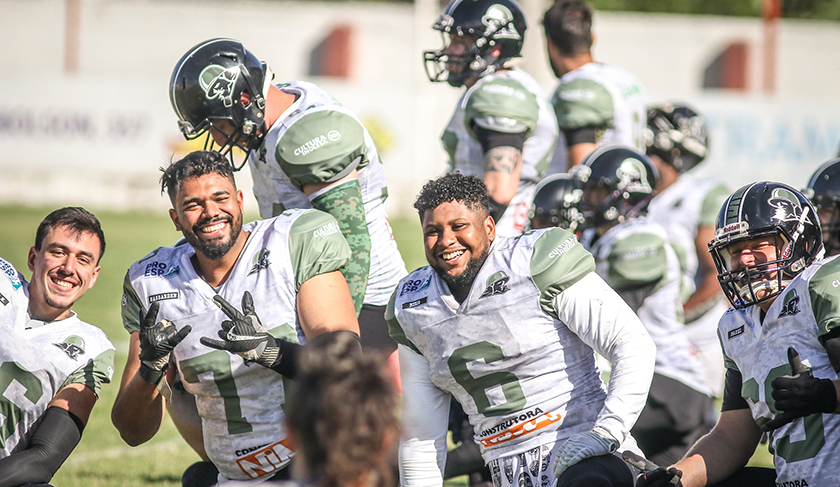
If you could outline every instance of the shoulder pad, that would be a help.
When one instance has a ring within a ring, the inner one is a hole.
[[[614,105],[612,97],[605,87],[593,80],[585,78],[576,78],[559,86],[552,100],[560,129],[569,130],[592,127],[600,128],[612,126],[614,118]]]

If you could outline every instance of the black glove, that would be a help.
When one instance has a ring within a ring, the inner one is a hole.
[[[255,362],[270,368],[279,360],[280,350],[277,339],[270,335],[262,325],[256,314],[252,296],[249,291],[245,291],[242,298],[242,313],[236,309],[220,296],[214,296],[214,301],[230,319],[222,322],[218,335],[222,340],[217,340],[202,336],[199,341],[206,346],[217,349],[225,350],[241,356],[247,365]]]
[[[762,425],[762,431],[772,431],[798,418],[818,413],[830,413],[835,410],[837,403],[836,391],[832,380],[814,378],[808,370],[802,365],[798,352],[792,347],[788,347],[788,357],[792,375],[778,377],[772,381],[772,396],[775,401],[775,409],[782,412],[773,419]]]
[[[141,363],[138,374],[146,381],[154,384],[158,383],[168,367],[172,350],[184,339],[191,330],[191,326],[187,325],[178,331],[172,322],[164,319],[156,323],[159,306],[159,302],[154,302],[150,306],[148,311],[144,316],[141,312],[141,327],[139,332],[140,346],[141,350],[139,356]]]
[[[635,483],[635,487],[682,487],[681,481],[682,471],[673,467],[668,468],[660,467],[646,458],[641,457],[630,451],[623,451],[622,458],[627,462],[642,472],[637,477]]]

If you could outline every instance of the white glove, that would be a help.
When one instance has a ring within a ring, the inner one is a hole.
[[[613,438],[603,430],[596,428],[591,431],[574,435],[565,441],[557,451],[553,467],[555,475],[558,479],[566,469],[589,457],[604,455],[609,454],[615,451],[618,445],[618,441]]]

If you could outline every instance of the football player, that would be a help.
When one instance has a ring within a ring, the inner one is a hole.
[[[531,210],[529,214],[531,229],[537,229],[555,227],[559,227],[576,234],[582,219],[577,207],[582,195],[582,190],[578,181],[565,172],[548,176],[539,182],[536,188]]]
[[[0,258],[0,326],[3,330],[3,344],[0,349],[4,390],[0,391],[0,414],[3,419],[0,447],[0,485],[46,485],[78,444],[103,385],[112,380],[115,349],[101,329],[82,321],[71,308],[95,283],[100,270],[99,263],[105,249],[105,239],[98,218],[82,208],[68,207],[51,212],[40,224],[36,232],[35,244],[29,251],[27,263],[32,275],[29,282],[9,263]]]
[[[656,345],[655,371],[647,403],[631,432],[649,459],[660,464],[669,464],[678,460],[697,439],[709,430],[711,399],[699,361],[693,356],[683,322],[681,299],[681,272],[678,257],[670,244],[667,231],[660,225],[645,216],[645,212],[657,186],[658,174],[648,158],[632,149],[619,146],[600,147],[570,172],[582,184],[583,194],[578,206],[583,217],[581,242],[594,255],[597,272],[636,312]]]
[[[835,486],[840,484],[840,469],[836,460],[840,446],[836,440],[840,427],[837,403],[840,363],[840,329],[837,325],[839,303],[835,291],[840,262],[836,257],[822,260],[823,246],[817,215],[812,205],[800,192],[784,184],[772,182],[756,182],[738,189],[727,198],[718,213],[714,239],[708,244],[718,271],[718,279],[731,305],[717,327],[727,369],[723,402],[718,422],[709,434],[700,439],[680,462],[640,476],[638,486],[680,485],[687,487],[710,485],[752,486]],[[776,469],[742,468],[753,454],[763,431],[767,431]]]
[[[629,72],[619,67],[594,62],[591,52],[593,37],[591,30],[593,9],[583,0],[558,0],[544,13],[543,22],[549,61],[554,73],[560,80],[551,100],[560,129],[564,136],[568,157],[566,162],[561,158],[555,157],[549,172],[560,172],[579,163],[597,147],[610,144],[621,144],[644,152],[645,92],[640,82]]]
[[[613,452],[620,446],[638,451],[629,431],[644,406],[653,371],[655,348],[643,325],[625,302],[596,274],[594,260],[571,233],[559,228],[537,230],[509,238],[497,237],[485,183],[478,178],[454,172],[425,184],[414,205],[421,219],[428,266],[415,271],[402,281],[390,300],[387,315],[392,335],[399,343],[403,392],[403,435],[400,451],[401,486],[441,486],[445,460],[447,416],[451,395],[463,406],[476,433],[474,437],[491,471],[495,487],[534,485],[633,485],[633,473]],[[600,378],[593,349],[612,362],[612,375],[607,392]]]
[[[527,214],[535,185],[545,172],[557,144],[558,131],[553,113],[537,81],[512,64],[520,55],[526,29],[526,21],[521,7],[513,0],[452,0],[432,27],[443,35],[444,47],[440,50],[424,52],[426,72],[431,82],[448,82],[450,86],[466,89],[440,139],[449,157],[449,169],[482,178],[487,186],[490,197],[491,213],[501,236],[521,234],[527,222]]]
[[[728,307],[717,281],[717,273],[707,246],[714,235],[714,220],[721,205],[730,192],[718,178],[698,176],[694,170],[706,157],[709,147],[709,136],[705,118],[692,108],[680,103],[668,103],[648,108],[645,135],[647,154],[658,170],[660,177],[657,194],[650,203],[648,216],[666,228],[671,243],[680,259],[685,287],[683,306],[688,337],[704,368],[707,386],[715,397],[722,397],[725,370],[716,331],[718,321]]]
[[[807,186],[803,192],[815,207],[819,218],[826,255],[831,256],[840,253],[840,159],[834,159],[827,162],[815,171],[809,180]]]
[[[163,169],[162,186],[173,206],[169,216],[185,240],[172,247],[160,247],[131,266],[125,277],[122,310],[123,323],[131,337],[125,370],[111,418],[124,440],[133,447],[150,439],[160,428],[166,406],[167,366],[173,361],[186,391],[195,396],[206,453],[219,474],[218,481],[287,478],[292,452],[283,423],[284,377],[294,376],[294,357],[305,340],[328,333],[347,331],[359,334],[350,291],[339,269],[349,261],[350,250],[334,217],[315,209],[289,209],[274,218],[243,224],[243,193],[236,189],[231,164],[218,151],[197,151]],[[241,302],[241,310],[229,304]]]

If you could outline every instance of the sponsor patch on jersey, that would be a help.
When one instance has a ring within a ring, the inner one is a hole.
[[[400,297],[406,294],[411,293],[415,293],[421,291],[425,289],[430,285],[431,279],[431,274],[424,279],[411,279],[404,282],[400,290]]]
[[[339,132],[335,130],[331,130],[327,135],[319,135],[301,145],[294,150],[294,154],[297,156],[305,156],[325,146],[331,142],[340,139],[341,136]]]
[[[795,289],[791,289],[791,290],[785,297],[784,303],[778,317],[791,316],[800,313],[800,298],[797,294]]]
[[[294,455],[294,453],[288,444],[288,440],[284,439],[272,444],[247,453],[246,455],[236,460],[237,464],[240,468],[249,478],[256,479],[276,471],[286,466],[291,460]]]
[[[78,360],[79,355],[84,355],[85,351],[84,349],[85,343],[81,337],[74,335],[70,335],[62,342],[52,344],[54,345],[63,351],[73,360]]]
[[[480,299],[505,293],[511,289],[508,285],[509,277],[504,272],[500,271],[491,275],[487,280],[487,286],[479,298]]]
[[[482,87],[482,91],[506,96],[516,98],[520,100],[525,100],[526,96],[521,90],[517,90],[513,87],[500,85],[486,85]]]
[[[740,327],[730,330],[727,333],[727,338],[730,340],[734,338],[743,334],[744,334],[745,330],[745,325],[741,325]]]
[[[549,253],[548,258],[553,259],[561,256],[574,247],[577,242],[576,237],[569,237],[557,246]]]
[[[4,305],[5,306],[9,304],[9,300],[1,293],[0,294],[0,304]]]
[[[170,278],[179,275],[180,271],[180,267],[178,265],[172,266],[164,262],[155,261],[145,265],[144,277],[159,277]]]
[[[313,236],[317,238],[326,238],[333,234],[337,233],[341,231],[339,226],[337,222],[330,222],[318,228],[313,231]]]
[[[252,266],[248,273],[250,275],[258,272],[262,269],[266,268],[270,265],[269,256],[271,251],[263,247],[254,257],[254,261]]]
[[[179,297],[179,291],[173,291],[175,292],[170,292],[155,294],[149,296],[149,304],[156,302],[165,300],[178,299]]]
[[[526,411],[522,411],[518,416],[510,418],[498,424],[479,433],[479,440],[485,448],[496,446],[504,443],[533,433],[562,419],[561,415],[553,412],[545,413],[538,407],[532,410]]]
[[[13,266],[4,260],[0,259],[0,268],[4,272],[10,281],[14,289],[18,289],[23,285],[18,277],[17,273]]]
[[[778,482],[774,483],[778,487],[805,487],[810,485],[805,478],[801,478],[803,479]]]
[[[402,309],[409,309],[425,304],[427,301],[427,297],[423,297],[421,298],[410,302],[406,302],[402,304]]]

